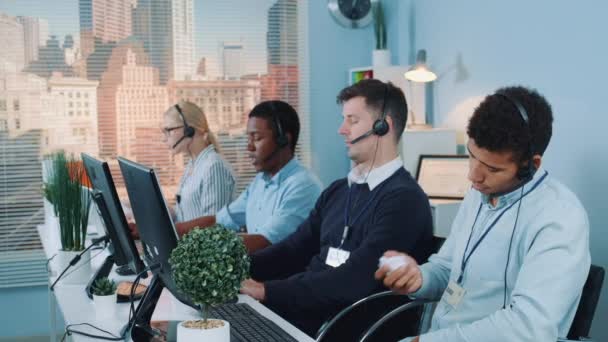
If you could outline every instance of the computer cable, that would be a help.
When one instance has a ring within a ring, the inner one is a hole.
[[[120,335],[115,335],[107,331],[97,327],[89,323],[80,323],[67,325],[61,341],[65,340],[66,336],[70,336],[74,334],[85,336],[97,339],[112,341],[120,341],[125,340],[127,334],[134,324],[135,320],[134,313],[135,312],[134,305],[135,290],[137,287],[144,274],[161,266],[157,264],[147,267],[138,274],[132,285],[130,297],[130,310],[128,323],[121,329]],[[71,328],[77,326],[88,326],[106,334],[109,336],[96,335],[94,334],[73,329]]]
[[[65,275],[65,277],[67,277],[71,274],[77,271],[81,268],[85,266],[86,264],[100,255],[101,255],[106,248],[105,247],[103,248],[94,248],[91,250],[99,249],[99,251],[97,253],[90,257],[78,266]]]
[[[120,336],[115,335],[108,331],[104,330],[89,323],[79,323],[75,324],[71,324],[66,326],[65,331],[62,337],[61,342],[65,341],[66,337],[75,334],[89,337],[97,339],[112,341],[123,341],[125,338],[124,333]],[[72,329],[72,328],[77,326],[88,326],[92,328],[107,334],[110,336],[103,336]]]
[[[95,246],[100,243],[109,241],[109,237],[108,236],[104,236],[99,238],[93,239],[90,245],[72,259],[69,263],[53,283],[50,288],[50,291],[53,291],[55,286],[57,283],[64,275],[69,269],[71,267],[77,264],[80,259],[81,259],[82,255]]]

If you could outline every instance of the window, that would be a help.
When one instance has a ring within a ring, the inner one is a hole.
[[[218,138],[224,158],[232,165],[237,177],[237,192],[242,191],[256,174],[247,156],[246,115],[260,100],[281,99],[293,105],[300,115],[301,127],[297,156],[304,165],[309,165],[307,37],[307,18],[308,2],[304,0],[239,0],[209,1],[185,0],[167,2],[179,8],[169,12],[167,7],[153,5],[161,0],[139,1],[95,0],[96,6],[79,8],[91,0],[60,2],[48,7],[48,0],[22,0],[8,3],[5,21],[17,20],[16,16],[36,16],[48,21],[48,29],[61,47],[67,33],[80,39],[78,56],[88,62],[77,61],[72,65],[84,65],[86,71],[76,67],[49,81],[48,74],[34,76],[0,68],[0,81],[6,80],[6,89],[17,89],[23,93],[16,94],[26,107],[21,109],[19,101],[0,100],[0,113],[10,106],[20,113],[23,122],[16,121],[4,131],[0,131],[0,193],[7,194],[10,200],[0,207],[0,226],[0,269],[5,269],[3,262],[25,248],[41,251],[35,227],[44,220],[40,215],[43,203],[39,190],[41,182],[40,156],[59,148],[75,154],[84,152],[108,161],[116,180],[119,196],[127,196],[116,159],[118,155],[155,167],[166,198],[172,202],[187,161],[185,156],[174,156],[161,141],[158,127],[165,109],[181,99],[201,100],[210,126]],[[0,286],[22,286],[27,282],[0,271]],[[227,43],[242,47],[238,53],[217,49]],[[111,6],[116,13],[130,13],[125,15],[94,10]],[[170,27],[177,21],[183,28],[176,32]],[[168,51],[173,51],[173,58],[159,58]],[[15,136],[10,129],[28,129]],[[171,12],[188,20],[173,20]],[[65,13],[79,13],[66,20]],[[1,88],[0,99],[9,97]],[[11,46],[25,46],[24,42],[18,41]],[[48,69],[59,64],[47,61]],[[24,187],[31,191],[26,194],[18,191]],[[26,115],[44,119],[31,121]],[[16,34],[5,39],[22,39]],[[39,282],[47,281],[45,273]],[[161,25],[149,25],[160,20]],[[31,236],[20,240],[18,236]],[[19,172],[26,169],[32,173]],[[18,149],[24,153],[14,153]]]

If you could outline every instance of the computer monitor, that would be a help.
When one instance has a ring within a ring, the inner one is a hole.
[[[119,267],[115,270],[118,274],[125,275],[139,273],[143,271],[145,267],[140,257],[134,242],[130,234],[126,218],[123,211],[108,164],[83,153],[82,156],[84,166],[93,187],[92,196],[104,224],[105,231],[111,242],[109,250],[110,254],[102,266],[98,271],[87,287],[87,294],[92,297],[91,286],[96,279],[100,277],[106,277],[109,273],[114,263]]]
[[[190,299],[179,292],[173,279],[169,259],[172,250],[177,246],[178,238],[172,219],[158,181],[155,171],[151,168],[123,158],[119,157],[118,161],[124,179],[141,240],[145,246],[144,251],[145,262],[153,271],[154,276],[143,299],[138,306],[135,315],[135,323],[131,335],[134,340],[144,340],[144,336],[137,334],[146,334],[150,330],[149,326],[151,316],[164,286],[181,302],[194,308],[199,309]]]

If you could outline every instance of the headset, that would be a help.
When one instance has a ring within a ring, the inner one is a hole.
[[[381,117],[374,122],[371,130],[356,138],[349,143],[354,144],[372,135],[383,136],[387,134],[389,130],[389,126],[386,119],[387,115],[385,111],[389,85],[385,84],[382,103]]]
[[[289,145],[289,140],[283,129],[281,122],[277,114],[279,112],[275,107],[274,103],[270,102],[269,104],[273,113],[272,118],[272,123],[275,129],[275,137],[276,147],[268,156],[264,158],[264,162],[268,162],[278,155],[281,150]]]
[[[276,130],[276,143],[279,149],[281,149],[285,147],[289,144],[288,138],[283,129],[279,118],[277,115],[273,115],[273,120]]]
[[[193,127],[189,126],[181,109],[178,104],[175,104],[174,106],[176,110],[179,114],[183,122],[183,135],[172,147],[174,150],[184,139],[188,138],[192,138],[195,134],[195,130]]]
[[[522,103],[517,100],[502,90],[495,93],[495,95],[501,96],[514,106],[519,114],[525,126],[530,134],[526,153],[525,154],[528,158],[528,162],[526,166],[520,167],[517,172],[516,177],[521,181],[526,182],[530,180],[533,176],[536,171],[533,162],[534,149],[531,132],[528,113]]]

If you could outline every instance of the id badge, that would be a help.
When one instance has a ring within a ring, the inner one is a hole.
[[[450,305],[455,310],[462,300],[466,292],[466,290],[455,282],[451,280],[445,290],[444,299],[446,303]]]
[[[341,265],[348,260],[349,256],[350,256],[350,252],[343,250],[338,248],[330,247],[328,251],[327,257],[326,260],[326,264],[333,267],[337,267]]]

